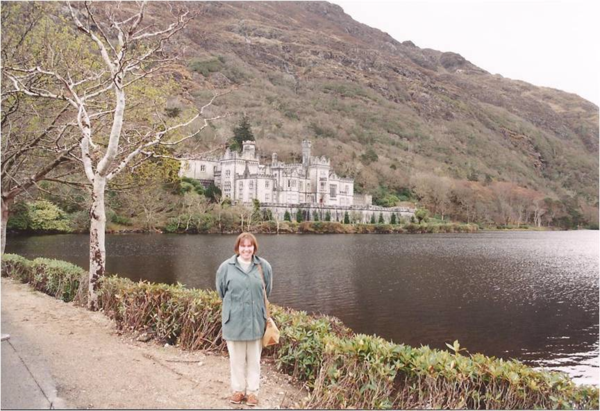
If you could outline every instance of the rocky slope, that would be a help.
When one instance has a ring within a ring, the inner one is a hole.
[[[200,2],[188,4],[200,14],[186,29],[173,46],[184,52],[185,63],[176,74],[186,93],[172,101],[172,105],[202,104],[210,93],[207,89],[239,86],[237,90],[219,101],[216,109],[248,114],[261,151],[266,157],[276,150],[285,161],[298,156],[302,138],[312,138],[315,154],[330,156],[337,173],[356,178],[359,190],[373,192],[382,186],[397,191],[409,186],[417,172],[481,182],[506,181],[555,197],[578,196],[594,206],[598,200],[598,106],[572,94],[492,75],[456,53],[422,49],[406,39],[394,39],[387,34],[355,21],[338,6],[324,2]],[[239,116],[217,124],[197,145],[185,149],[196,150],[227,140]],[[166,17],[165,8],[154,3],[151,18]]]

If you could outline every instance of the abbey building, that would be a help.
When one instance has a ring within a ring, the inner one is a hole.
[[[311,155],[311,142],[305,139],[302,143],[302,163],[284,163],[278,160],[276,152],[272,154],[270,164],[260,164],[259,158],[254,141],[244,141],[241,153],[227,149],[221,158],[207,157],[197,160],[183,160],[180,175],[199,180],[205,185],[213,183],[222,190],[222,198],[228,198],[233,202],[251,204],[254,199],[259,199],[262,208],[269,208],[281,220],[286,210],[293,213],[302,210],[308,216],[329,212],[337,222],[343,217],[345,212],[352,212],[354,222],[369,222],[373,215],[382,215],[385,221],[389,223],[392,213],[396,213],[398,217],[413,215],[413,210],[398,207],[385,208],[372,205],[372,195],[354,194],[354,179],[339,177],[332,169],[329,159]]]
[[[305,139],[302,144],[302,163],[294,163],[288,164],[278,161],[276,152],[272,154],[271,164],[260,164],[254,141],[244,141],[241,154],[227,149],[223,157],[219,159],[209,158],[184,162],[181,175],[207,182],[212,181],[221,189],[223,197],[244,203],[251,203],[253,199],[257,199],[262,203],[273,203],[291,205],[308,204],[330,206],[351,206],[355,204],[354,191],[354,180],[337,176],[331,167],[329,158],[311,156],[311,142]],[[357,196],[357,202],[365,204],[364,196]]]

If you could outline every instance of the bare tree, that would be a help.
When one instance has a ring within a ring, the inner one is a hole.
[[[411,185],[414,191],[424,206],[428,208],[435,214],[440,214],[442,219],[443,220],[451,204],[450,199],[450,195],[453,185],[453,181],[447,177],[441,177],[429,174],[420,173],[412,177],[411,181]]]
[[[161,22],[147,22],[146,2],[136,3],[135,10],[129,11],[130,3],[94,6],[91,2],[67,4],[70,20],[78,34],[72,34],[83,50],[92,50],[78,61],[68,61],[46,67],[36,64],[2,67],[3,74],[12,84],[15,92],[34,98],[64,101],[76,112],[75,122],[80,134],[81,163],[92,190],[90,238],[89,308],[97,309],[99,279],[105,272],[106,253],[105,246],[105,191],[108,183],[118,174],[153,156],[153,148],[160,145],[171,146],[187,140],[201,132],[208,124],[222,116],[207,118],[206,113],[219,94],[214,94],[213,98],[185,121],[176,123],[162,115],[158,107],[153,107],[149,93],[144,95],[145,89],[166,79],[160,77],[178,57],[166,53],[165,46],[172,37],[183,29],[193,16],[188,9],[176,10],[169,4],[173,22],[167,25]],[[138,106],[141,110],[138,118],[129,114],[126,122],[125,109]],[[57,56],[53,62],[61,60],[61,47],[51,51]],[[111,120],[104,122],[94,122],[98,118],[108,115]],[[128,103],[126,98],[137,94],[138,98]]]
[[[69,164],[72,169],[72,153],[78,148],[80,136],[76,131],[76,123],[68,120],[73,111],[70,105],[62,101],[40,101],[15,90],[2,69],[1,124],[2,129],[1,166],[1,253],[5,252],[7,222],[10,215],[12,205],[19,196],[38,190],[38,183],[43,180],[52,179],[60,182],[60,175],[70,172],[64,168]],[[2,65],[21,64],[34,60],[40,61],[47,57],[40,48],[32,50],[30,38],[37,35],[46,10],[46,5],[37,3],[8,4],[2,6]],[[30,78],[27,87],[36,88],[41,86],[36,78]],[[45,118],[40,117],[39,112],[45,112]]]

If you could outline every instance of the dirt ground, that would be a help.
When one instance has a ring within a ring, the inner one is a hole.
[[[243,405],[232,405],[227,400],[230,394],[228,357],[208,352],[186,352],[171,346],[161,346],[154,342],[144,343],[136,340],[134,335],[118,335],[114,322],[99,312],[92,312],[32,290],[28,285],[21,284],[10,279],[2,278],[2,322],[15,338],[24,342],[23,346],[44,363],[57,387],[57,394],[69,408],[90,409],[194,409],[202,408],[239,409],[250,408]],[[290,377],[277,372],[273,364],[263,360],[261,379],[260,408],[270,409],[287,408],[300,408],[307,393],[299,384],[292,384]]]

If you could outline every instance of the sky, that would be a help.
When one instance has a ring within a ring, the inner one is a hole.
[[[410,40],[418,47],[458,53],[475,65],[491,73],[541,86],[553,88],[576,94],[600,106],[600,0],[525,0],[521,1],[501,0],[389,0],[385,1],[345,0],[329,0],[339,5],[355,20],[386,32],[399,42]]]

